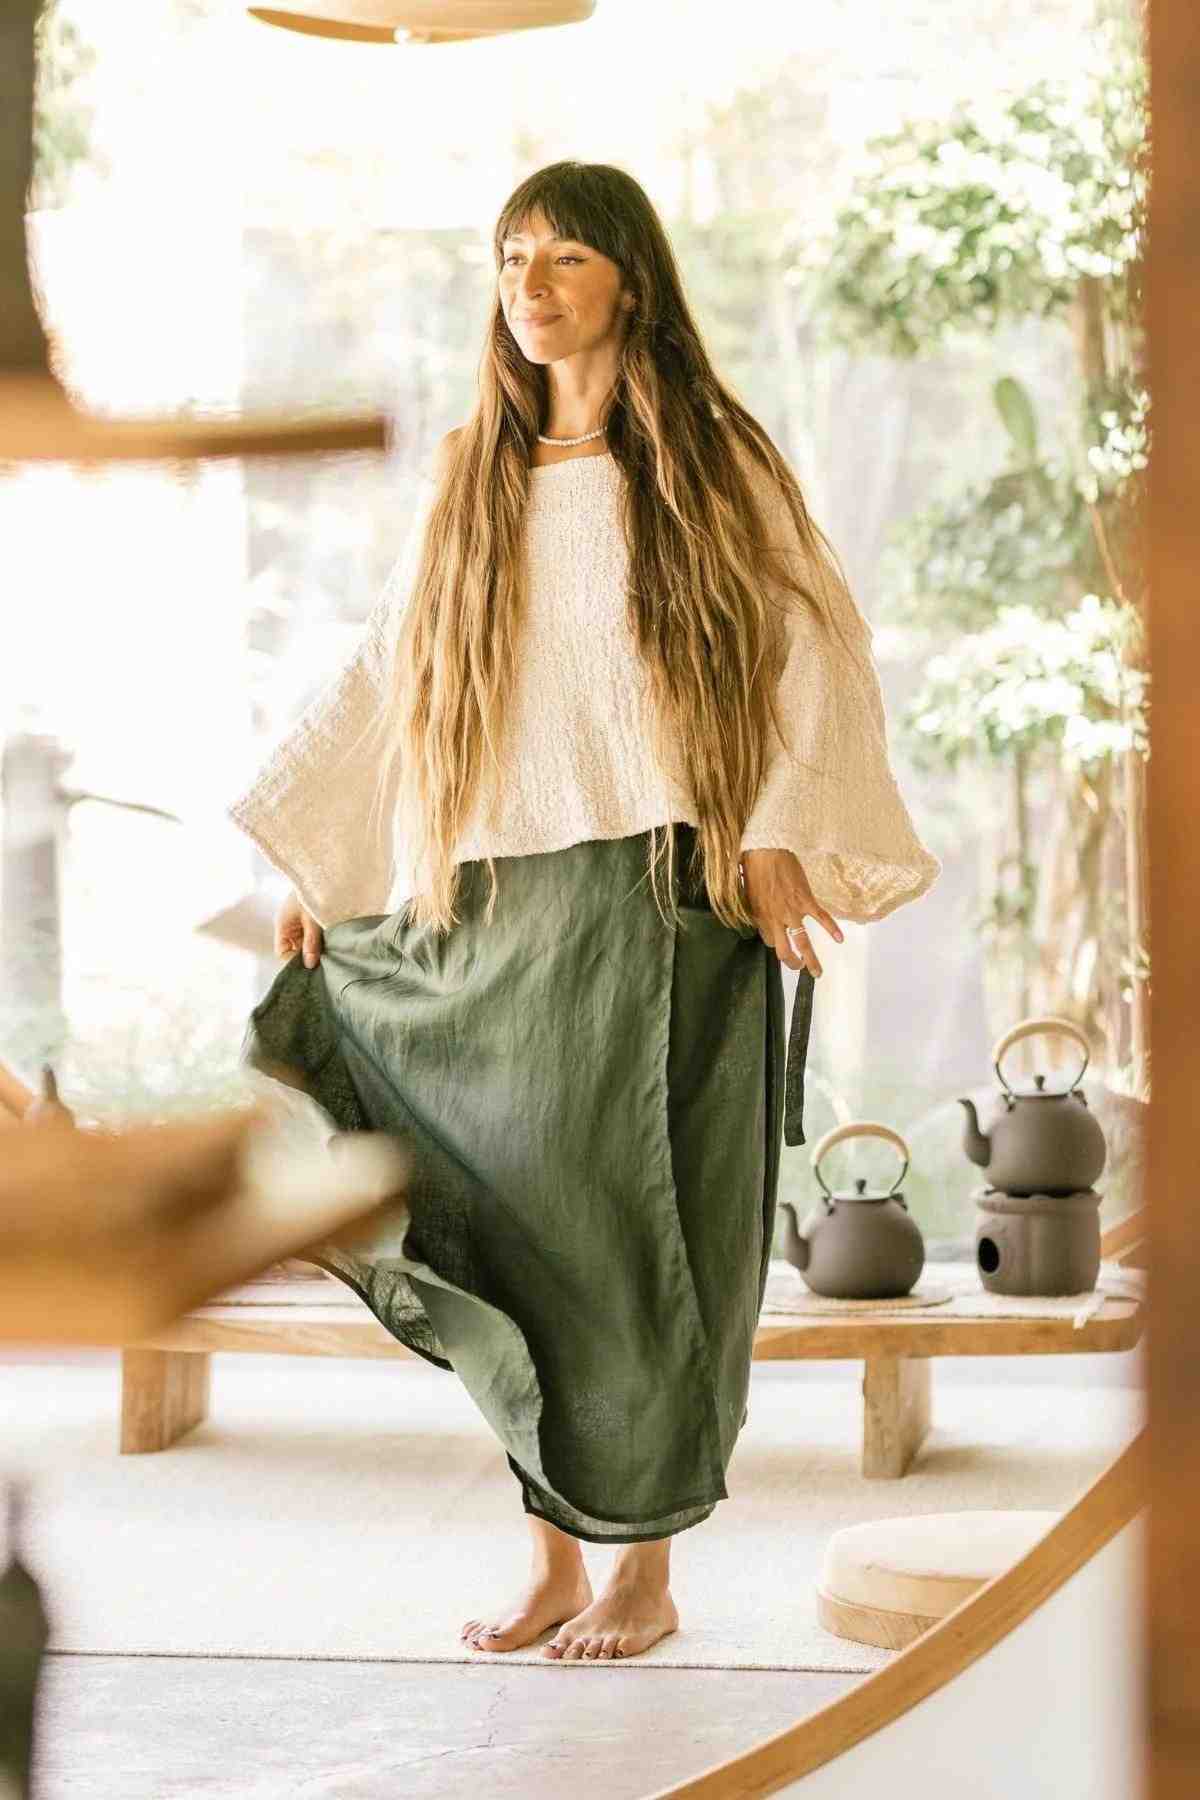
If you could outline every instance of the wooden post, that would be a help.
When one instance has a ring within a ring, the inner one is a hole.
[[[210,1356],[205,1353],[125,1348],[122,1353],[122,1400],[120,1446],[121,1454],[156,1452],[168,1448],[207,1416],[210,1393]]]
[[[862,1475],[868,1478],[895,1479],[904,1475],[927,1434],[931,1424],[931,1362],[929,1357],[903,1356],[868,1357],[864,1363]]]
[[[1150,1483],[1145,1578],[1147,1674],[1137,1673],[1149,1738],[1147,1800],[1193,1800],[1200,1786],[1200,1684],[1194,1679],[1200,1645],[1200,1539],[1195,1527],[1195,1497],[1200,1488],[1200,1247],[1194,1206],[1196,1098],[1200,1076],[1200,913],[1195,905],[1200,878],[1196,577],[1200,551],[1200,510],[1196,504],[1196,473],[1200,449],[1200,339],[1195,328],[1200,299],[1200,168],[1196,155],[1196,109],[1200,83],[1200,15],[1191,0],[1150,0],[1149,59],[1154,168],[1147,247],[1147,318],[1153,417],[1148,494],[1149,651],[1153,677],[1153,756],[1147,772],[1150,914],[1153,949],[1151,1036],[1152,1086],[1144,1186],[1152,1283],[1147,1348]]]

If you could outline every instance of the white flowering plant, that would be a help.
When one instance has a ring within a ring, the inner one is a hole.
[[[1073,353],[1066,411],[1057,403],[1054,444],[1040,444],[1035,400],[1011,374],[994,383],[992,398],[1008,439],[1007,463],[989,479],[938,497],[893,531],[884,555],[879,623],[923,668],[903,721],[914,762],[987,771],[971,788],[973,824],[992,871],[976,924],[986,952],[984,978],[998,1023],[1032,1011],[1068,1011],[1104,1049],[1104,1065],[1119,1069],[1134,1054],[1133,1092],[1149,1086],[1144,1054],[1149,958],[1143,765],[1149,754],[1141,516],[1150,437],[1142,316],[1142,274],[1150,155],[1144,25],[1127,0],[1093,0],[1098,14],[1074,80],[1037,80],[1017,94],[960,103],[947,118],[924,116],[869,145],[828,238],[806,242],[791,273],[830,339],[904,360],[945,351],[1019,321],[1050,320]]]
[[[1114,290],[1116,316],[1132,318],[1137,309],[1147,190],[1145,64],[1119,21],[1099,20],[1078,75],[1071,82],[1040,80],[1017,94],[963,101],[948,119],[922,118],[865,146],[853,187],[828,234],[812,233],[799,245],[790,280],[811,286],[813,311],[834,339],[905,357],[934,353],[959,333],[993,330],[1005,321],[1066,312],[1085,276]]]
[[[1141,615],[1128,604],[1090,592],[1062,618],[1048,618],[1027,604],[1001,605],[990,628],[961,637],[951,648],[927,660],[921,685],[905,714],[917,759],[936,750],[937,759],[953,765],[966,757],[1008,759],[1017,751],[1049,751],[1062,766],[1080,769],[1131,749],[1144,754],[1148,746],[1146,675],[1126,656],[1129,640],[1142,635]]]

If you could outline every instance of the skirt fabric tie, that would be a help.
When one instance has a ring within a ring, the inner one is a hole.
[[[395,914],[348,919],[329,927],[316,969],[293,956],[249,1017],[242,1063],[272,1077],[282,1064],[341,1130],[391,1131],[409,1148],[415,1170],[403,1200],[384,1208],[352,1254],[329,1244],[311,1258],[347,1284],[400,1342],[460,1377],[502,1444],[528,1510],[588,1542],[629,1542],[667,1536],[701,1522],[727,1494],[724,1473],[747,1411],[750,1363],[774,1235],[780,1142],[803,1143],[802,1104],[814,978],[800,971],[785,1061],[781,964],[756,931],[727,928],[685,874],[694,828],[675,826],[680,925],[664,925],[648,885],[649,832],[495,861],[499,891],[491,924],[483,923],[489,882],[484,861],[462,864],[458,923],[442,937]]]

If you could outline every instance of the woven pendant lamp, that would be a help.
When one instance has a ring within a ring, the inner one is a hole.
[[[245,455],[304,455],[387,448],[387,419],[385,415],[270,414],[213,418],[110,419],[76,408],[51,369],[47,341],[32,295],[25,218],[32,163],[35,33],[44,0],[6,0],[0,11],[0,461],[106,462],[128,460],[182,460]]]
[[[266,23],[306,34],[372,43],[425,45],[465,40],[585,21],[594,11],[594,0],[302,0],[282,8],[248,6],[247,11]]]

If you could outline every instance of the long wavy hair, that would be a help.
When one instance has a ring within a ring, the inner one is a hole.
[[[641,186],[619,167],[567,160],[548,165],[522,181],[503,207],[492,234],[497,277],[503,266],[502,244],[540,209],[556,234],[588,244],[615,262],[633,296],[613,389],[601,414],[609,448],[623,476],[620,516],[628,555],[626,606],[630,632],[649,674],[649,747],[663,769],[686,774],[698,818],[689,877],[704,883],[713,911],[726,925],[752,927],[738,866],[740,840],[766,768],[770,722],[786,744],[774,693],[787,649],[783,613],[790,595],[841,631],[824,586],[831,573],[845,583],[835,552],[809,514],[797,480],[762,428],[718,377],[701,341],[665,229]],[[437,482],[392,663],[389,700],[376,723],[382,739],[371,817],[379,817],[391,768],[398,766],[395,808],[412,856],[416,891],[406,904],[410,922],[444,931],[458,921],[459,871],[451,856],[488,775],[501,780],[503,729],[515,678],[523,612],[523,533],[532,453],[549,414],[547,368],[527,360],[505,321],[498,286],[479,365],[477,405],[453,441]],[[650,830],[649,880],[663,920],[677,918],[674,824]],[[782,495],[799,544],[771,544],[771,492]],[[486,920],[491,919],[499,886],[491,856]],[[665,857],[666,906],[659,883]]]

